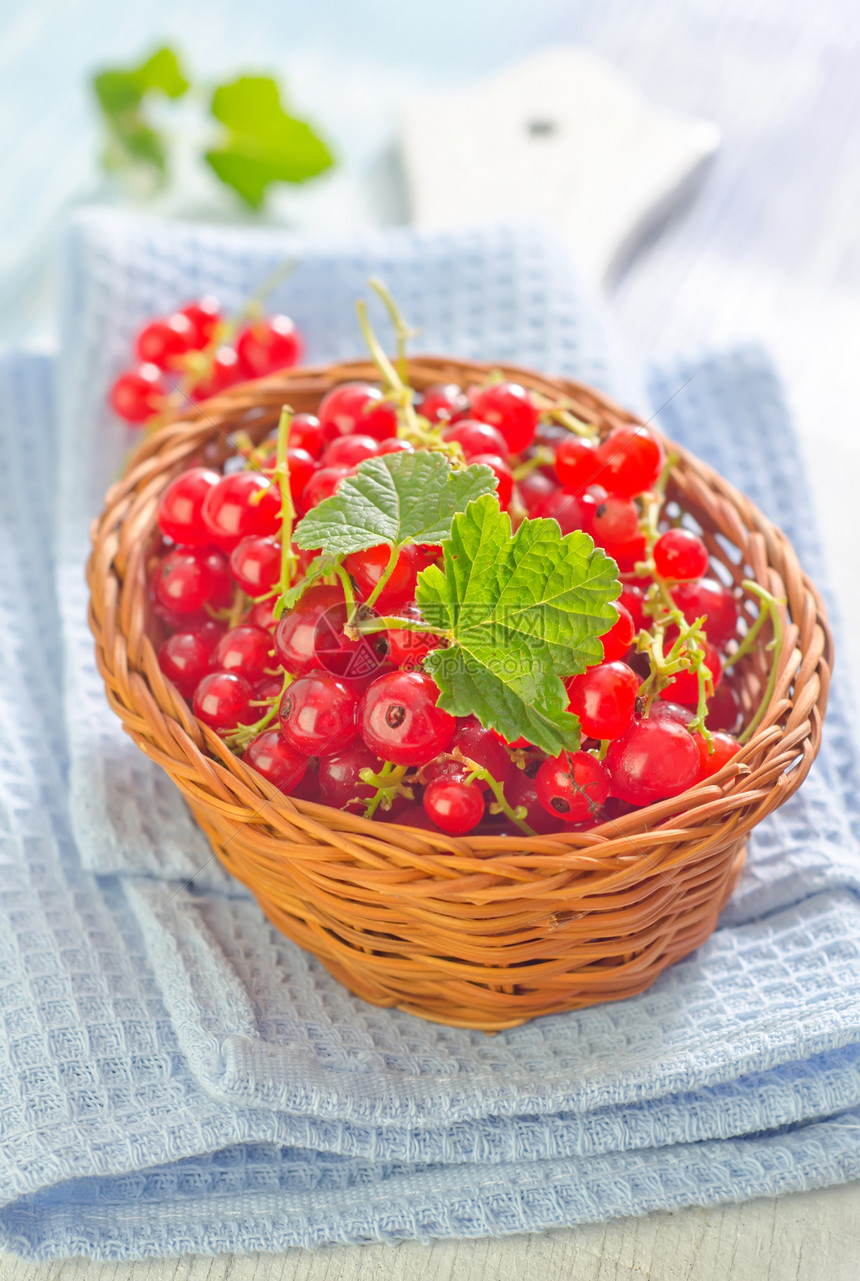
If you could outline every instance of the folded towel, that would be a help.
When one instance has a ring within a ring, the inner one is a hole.
[[[637,998],[529,1023],[492,1037],[365,1005],[266,923],[252,898],[220,872],[169,782],[124,739],[105,704],[86,631],[81,573],[86,525],[128,442],[100,405],[138,321],[209,288],[235,306],[285,254],[301,254],[301,265],[274,297],[306,330],[312,360],[357,354],[360,340],[347,306],[369,273],[383,274],[423,333],[418,345],[582,375],[637,405],[663,405],[661,424],[738,483],[790,533],[813,574],[819,559],[794,441],[775,377],[758,351],[702,358],[651,371],[647,391],[555,243],[536,228],[378,237],[336,247],[88,214],[71,234],[63,348],[59,362],[9,353],[0,358],[4,466],[0,472],[0,604],[7,671],[0,690],[0,1056],[0,1245],[38,1259],[82,1252],[104,1258],[514,1232],[823,1185],[860,1176],[860,940],[857,775],[842,698],[835,691],[821,757],[800,793],[755,831],[747,869],[714,937]]]

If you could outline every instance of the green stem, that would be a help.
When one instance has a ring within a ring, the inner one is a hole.
[[[370,594],[365,603],[368,608],[372,608],[378,599],[388,582],[397,564],[400,554],[400,547],[395,543],[391,548],[389,560],[379,579]]]
[[[505,814],[508,819],[516,825],[518,829],[528,836],[536,835],[535,831],[525,822],[526,810],[523,806],[512,808],[505,798],[503,786],[490,772],[487,768],[481,766],[455,749],[453,753],[454,757],[462,762],[469,772],[463,782],[468,784],[477,779],[486,782],[493,794],[498,811]]]
[[[406,618],[390,616],[376,618],[362,619],[355,624],[356,631],[362,634],[370,634],[391,629],[433,634],[443,639],[452,639],[453,634],[449,631],[440,629],[434,625]]]
[[[268,727],[277,716],[280,703],[284,693],[294,678],[290,673],[284,672],[282,687],[280,692],[272,698],[254,704],[260,706],[267,706],[268,710],[260,719],[251,725],[240,725],[233,731],[225,735],[225,741],[230,749],[235,752],[243,751],[248,744]]]
[[[732,666],[753,649],[759,633],[770,614],[768,607],[762,607],[759,612],[751,627],[741,641],[737,650],[723,662],[723,668],[726,669]],[[767,599],[770,604],[774,605],[785,602],[784,598],[779,602],[762,588],[750,580],[745,580],[742,585],[745,590],[757,596],[760,601]]]
[[[369,819],[373,817],[380,804],[387,810],[396,796],[402,794],[412,799],[412,790],[403,786],[402,781],[408,769],[406,765],[395,765],[387,760],[378,774],[367,768],[361,770],[359,776],[362,782],[377,789],[375,795],[368,800],[363,817]]]
[[[293,411],[285,404],[281,411],[278,427],[276,462],[274,477],[278,483],[281,497],[281,564],[278,594],[286,592],[291,585],[296,564],[296,557],[292,550],[292,534],[294,514],[289,483],[288,447],[289,431]]]
[[[345,602],[347,606],[347,613],[348,625],[351,625],[357,608],[352,582],[341,563],[336,563],[333,567],[335,573],[339,579],[344,593]]]
[[[360,299],[355,304],[362,333],[372,358],[377,366],[388,391],[389,396],[401,414],[408,434],[418,437],[426,435],[422,430],[412,402],[412,394],[407,382],[408,372],[406,368],[405,355],[400,358],[403,370],[403,378],[397,371],[385,352],[370,322],[365,301]],[[398,330],[398,349],[402,338]]]
[[[770,615],[774,636],[768,648],[772,650],[774,655],[769,675],[761,701],[754,717],[738,737],[738,741],[743,745],[751,738],[764,716],[775,688],[777,667],[784,641],[784,631],[779,606],[786,603],[784,598],[780,601],[764,588],[750,580],[745,580],[742,584],[745,591],[756,596],[761,604],[760,615],[766,613]]]
[[[408,383],[408,370],[406,356],[406,346],[409,339],[415,336],[415,332],[407,324],[401,312],[384,283],[379,278],[370,277],[368,284],[382,301],[387,309],[395,331],[397,346],[397,368],[402,384]]]

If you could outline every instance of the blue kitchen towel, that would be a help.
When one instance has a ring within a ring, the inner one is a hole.
[[[127,442],[99,411],[105,385],[139,319],[210,287],[235,305],[293,245],[274,234],[258,237],[86,215],[73,230],[65,335],[58,377],[49,359],[9,354],[0,360],[0,424],[2,428],[0,583],[4,677],[0,691],[0,1244],[32,1258],[82,1253],[110,1257],[514,1232],[809,1187],[860,1177],[860,968],[856,776],[843,700],[834,697],[822,756],[800,794],[757,830],[744,879],[711,940],[636,999],[534,1022],[491,1038],[367,1006],[269,926],[250,897],[218,872],[171,788],[116,732],[91,659],[80,582],[85,526]],[[276,296],[308,332],[312,359],[359,351],[346,303],[371,271],[385,275],[432,347],[579,374],[642,403],[608,323],[584,294],[555,243],[534,228],[442,236],[391,235],[338,248],[303,246],[302,265]],[[758,352],[664,366],[649,379],[652,400],[668,430],[715,463],[785,526],[813,571],[818,561],[796,449],[774,376]]]

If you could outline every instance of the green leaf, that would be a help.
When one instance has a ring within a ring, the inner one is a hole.
[[[211,108],[213,117],[226,127],[227,133],[220,145],[208,150],[204,158],[220,180],[231,187],[251,208],[258,208],[263,204],[268,186],[274,182],[300,183],[318,175],[331,167],[334,161],[330,150],[309,124],[286,113],[282,105],[277,84],[272,78],[243,76],[214,90]]]
[[[279,619],[286,612],[293,609],[308,588],[320,578],[331,572],[336,562],[336,558],[321,554],[314,557],[308,565],[303,576],[277,599],[273,611],[275,618]]]
[[[330,555],[345,555],[379,545],[400,546],[410,543],[439,543],[448,536],[455,514],[464,512],[471,501],[494,492],[498,482],[490,468],[480,465],[454,470],[443,454],[424,451],[395,453],[363,461],[355,474],[342,480],[337,493],[319,503],[297,526],[293,538],[301,549],[321,548]]]
[[[163,177],[166,171],[166,149],[161,136],[145,119],[142,108],[146,95],[152,92],[160,92],[174,99],[182,96],[190,86],[172,49],[165,47],[156,51],[138,67],[106,70],[94,75],[92,85],[109,133],[109,143],[104,162],[109,169],[121,169],[138,164],[150,168]]]
[[[450,647],[433,651],[423,663],[440,688],[439,705],[456,716],[475,714],[485,727],[496,729],[510,742],[522,735],[552,755],[579,747],[579,720],[566,710],[569,701],[562,681],[603,659],[601,640],[618,616],[610,604],[620,593],[616,564],[581,531],[562,536],[557,522],[546,519],[524,520],[512,536],[510,516],[500,511],[496,498],[485,495],[454,518],[442,566],[431,566],[418,576],[416,599],[426,622],[451,637]]]

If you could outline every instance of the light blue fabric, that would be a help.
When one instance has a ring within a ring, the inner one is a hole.
[[[857,774],[838,682],[821,757],[800,794],[755,832],[748,868],[712,939],[638,998],[529,1024],[491,1038],[365,1005],[266,923],[251,897],[220,874],[171,787],[117,731],[92,662],[81,577],[86,524],[128,441],[101,410],[104,389],[140,319],[212,286],[234,306],[294,244],[274,234],[257,237],[88,215],[71,230],[61,363],[10,352],[1,358],[0,609],[3,631],[0,724],[0,1244],[32,1258],[80,1253],[112,1257],[514,1232],[818,1186],[860,1176],[860,933]],[[371,271],[384,275],[423,334],[419,345],[581,374],[640,404],[644,394],[606,320],[578,284],[557,245],[535,228],[502,228],[478,235],[370,237],[352,244],[304,247],[301,267],[276,296],[306,330],[315,360],[359,350],[347,305]],[[649,395],[669,432],[720,467],[786,528],[814,573],[819,563],[801,470],[777,382],[760,352],[748,350],[652,370]]]

